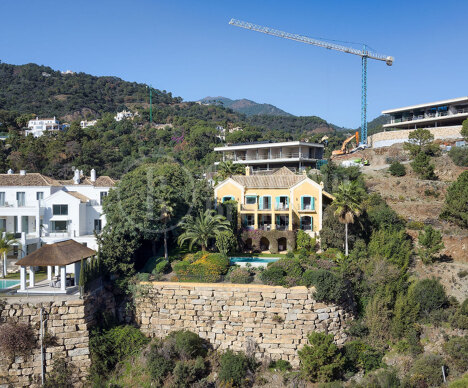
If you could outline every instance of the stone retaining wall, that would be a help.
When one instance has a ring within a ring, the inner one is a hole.
[[[393,131],[379,132],[379,133],[372,135],[368,137],[368,145],[374,148],[378,148],[383,147],[390,146],[397,143],[403,143],[408,141],[409,133],[414,130],[395,130]],[[460,133],[462,126],[453,126],[450,127],[427,128],[434,136],[434,140],[441,139],[462,139],[461,133]]]
[[[163,337],[173,331],[184,329],[192,331],[206,339],[216,348],[255,353],[256,359],[282,359],[290,361],[293,366],[297,366],[299,362],[297,350],[307,343],[307,335],[313,331],[333,333],[337,344],[343,344],[347,337],[344,331],[347,321],[353,317],[341,307],[316,302],[312,296],[313,290],[302,287],[288,288],[258,285],[157,282],[140,283],[141,292],[135,301],[137,322],[144,333],[151,337]]]
[[[71,367],[73,372],[73,386],[78,387],[84,386],[89,372],[89,367],[91,363],[89,347],[89,330],[95,322],[97,311],[113,311],[116,305],[110,293],[102,289],[84,299],[77,299],[59,300],[52,302],[41,302],[19,303],[16,298],[7,298],[0,306],[0,331],[2,323],[26,323],[31,325],[37,338],[36,346],[24,355],[11,358],[0,353],[0,387],[41,387],[41,359],[39,338],[40,328],[40,309],[43,308],[47,335],[54,338],[49,345],[44,348],[44,359],[46,374],[52,370],[55,359],[64,358]]]

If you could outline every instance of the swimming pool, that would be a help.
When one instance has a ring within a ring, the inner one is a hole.
[[[230,263],[233,264],[237,265],[244,266],[248,263],[255,267],[261,266],[265,266],[269,263],[279,260],[279,257],[264,257],[266,258],[258,257],[231,257],[230,259]]]
[[[20,280],[10,280],[0,279],[0,290],[9,288],[17,285],[20,284]]]

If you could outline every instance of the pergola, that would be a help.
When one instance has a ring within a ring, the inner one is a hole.
[[[60,293],[66,293],[66,267],[73,264],[75,286],[78,285],[81,266],[81,260],[97,255],[95,251],[71,239],[63,241],[45,245],[16,262],[20,267],[20,288],[18,292],[30,292],[36,287],[35,278],[35,267],[47,267],[47,283],[43,285],[52,289],[46,291],[45,287],[41,292],[38,288],[36,292],[56,293],[55,286],[60,284]],[[29,287],[26,286],[26,267],[29,267]],[[53,282],[52,269],[55,266],[55,277],[60,280]]]

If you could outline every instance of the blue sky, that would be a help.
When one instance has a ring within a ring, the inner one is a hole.
[[[3,62],[21,64],[33,62],[62,70],[68,69],[99,75],[115,75],[126,80],[147,83],[189,100],[196,100],[206,96],[224,96],[232,98],[246,98],[275,105],[295,115],[317,115],[337,125],[355,127],[360,126],[361,66],[359,57],[269,36],[227,25],[231,17],[307,36],[366,43],[379,53],[395,56],[395,66],[389,67],[382,62],[370,61],[368,79],[368,118],[373,119],[384,109],[468,95],[468,60],[466,18],[468,11],[468,1],[410,1],[350,0],[317,1],[195,0],[183,1],[135,0],[131,1],[85,0],[1,0],[0,5],[0,58]]]

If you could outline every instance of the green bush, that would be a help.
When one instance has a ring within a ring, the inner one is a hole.
[[[53,364],[53,369],[47,375],[45,381],[44,388],[74,388],[73,380],[74,372],[73,364],[69,363],[63,358],[55,358]]]
[[[239,267],[240,268],[236,268],[230,273],[229,278],[232,283],[241,284],[246,284],[251,282],[252,278],[251,274],[249,270],[245,268]]]
[[[453,222],[464,228],[468,228],[468,171],[465,171],[460,174],[456,181],[451,184],[447,191],[444,208],[440,216],[440,218]]]
[[[385,259],[396,265],[402,269],[404,269],[408,267],[412,253],[412,244],[404,230],[387,230],[383,229],[374,232],[371,237],[368,247],[368,251],[370,255],[379,258]]]
[[[342,302],[346,295],[347,289],[346,285],[343,279],[339,276],[330,271],[320,269],[316,270],[309,270],[305,271],[302,277],[302,282],[306,287],[315,286],[314,298],[318,301],[328,303],[338,303]]]
[[[98,379],[108,374],[120,361],[129,356],[136,355],[144,345],[148,343],[149,339],[142,334],[136,327],[128,325],[114,327],[105,331],[96,330],[92,332],[89,343],[92,363],[91,369],[91,373],[93,377]]]
[[[468,167],[468,147],[452,147],[452,148],[448,153],[453,162],[458,166],[464,167]]]
[[[464,388],[468,387],[468,373],[466,373],[463,377],[454,381],[450,383],[449,388]]]
[[[260,278],[263,283],[269,285],[277,285],[281,286],[285,285],[285,280],[284,278],[286,274],[282,267],[268,265],[268,267],[261,273]]]
[[[411,299],[406,295],[402,293],[397,296],[395,304],[394,311],[394,315],[392,323],[392,332],[395,337],[401,338],[407,335],[409,330],[412,330],[415,322],[417,321],[419,316],[420,306],[414,299]]]
[[[383,353],[375,349],[361,341],[357,340],[346,343],[344,347],[344,355],[346,363],[345,365],[345,369],[356,373],[358,369],[362,369],[367,372],[380,368],[382,365],[382,361]]]
[[[301,364],[301,372],[305,378],[313,382],[326,382],[331,381],[340,377],[345,361],[338,348],[334,343],[332,334],[328,335],[317,332],[313,332],[309,334],[308,338],[310,345],[306,345],[300,350],[298,352]]]
[[[442,249],[444,248],[444,244],[442,240],[442,236],[440,231],[435,229],[431,226],[425,226],[424,231],[419,233],[418,240],[420,246],[419,255],[424,263],[427,264],[433,263]]]
[[[228,258],[224,255],[217,253],[202,253],[204,252],[191,255],[186,255],[182,261],[173,262],[173,268],[177,275],[177,280],[185,282],[216,282],[220,280],[222,275],[227,273],[230,263]]]
[[[407,228],[411,230],[420,230],[424,229],[425,224],[423,222],[417,221],[411,221],[406,224]]]
[[[392,176],[396,176],[400,177],[406,175],[406,169],[404,165],[398,161],[393,161],[395,162],[392,162],[389,168],[389,171]]]
[[[463,337],[453,337],[448,340],[443,346],[445,352],[458,370],[461,372],[468,370],[468,334]]]
[[[292,369],[292,367],[289,361],[284,360],[280,359],[281,360],[272,361],[269,366],[271,369],[279,371],[284,372],[288,371]]]
[[[147,367],[152,380],[156,383],[157,386],[163,385],[164,379],[173,371],[174,367],[174,362],[170,359],[166,359],[163,355],[159,354],[157,346],[153,345],[149,353],[147,360]]]
[[[442,308],[447,302],[447,297],[444,289],[438,280],[433,278],[434,279],[423,279],[411,285],[408,291],[408,302],[414,305],[419,304],[419,317],[427,316],[432,311]]]
[[[169,261],[162,259],[164,260],[158,260],[157,264],[156,264],[154,270],[153,268],[152,274],[158,276],[169,272],[171,268]]]
[[[461,329],[468,329],[468,298],[464,300],[464,301],[459,307],[451,319],[450,322],[452,326],[453,327]]]
[[[148,273],[138,273],[138,280],[142,282],[146,282],[150,280],[149,279],[150,274]]]
[[[174,385],[172,386],[183,388],[188,387],[194,382],[199,380],[207,374],[207,369],[205,365],[204,359],[202,357],[198,357],[194,360],[180,361],[177,362],[173,371],[174,381]]]
[[[401,384],[397,374],[396,370],[392,369],[380,369],[364,376],[360,383],[351,386],[355,388],[396,388],[401,387]]]
[[[218,376],[219,380],[234,387],[240,387],[244,386],[246,379],[247,373],[251,364],[250,360],[242,353],[235,353],[230,350],[228,350],[221,355],[220,359],[219,372]]]
[[[423,386],[438,387],[443,383],[443,379],[441,369],[443,365],[443,360],[441,356],[433,354],[427,354],[423,355],[415,361],[410,371],[410,383],[413,386]]]
[[[300,230],[297,231],[296,240],[296,246],[297,250],[304,249],[308,252],[316,251],[315,250],[316,240],[304,231],[300,229]]]
[[[436,180],[438,179],[434,172],[434,166],[431,162],[430,158],[427,154],[423,152],[419,152],[411,163],[411,166],[416,174],[418,175],[420,179],[429,180]]]
[[[236,250],[237,246],[237,240],[232,230],[227,230],[219,233],[216,237],[216,246],[218,249],[221,254],[226,255],[230,252]]]
[[[181,330],[173,332],[168,335],[167,339],[174,339],[174,347],[180,359],[185,360],[193,359],[200,356],[205,357],[208,351],[208,345],[206,341],[193,332]]]

